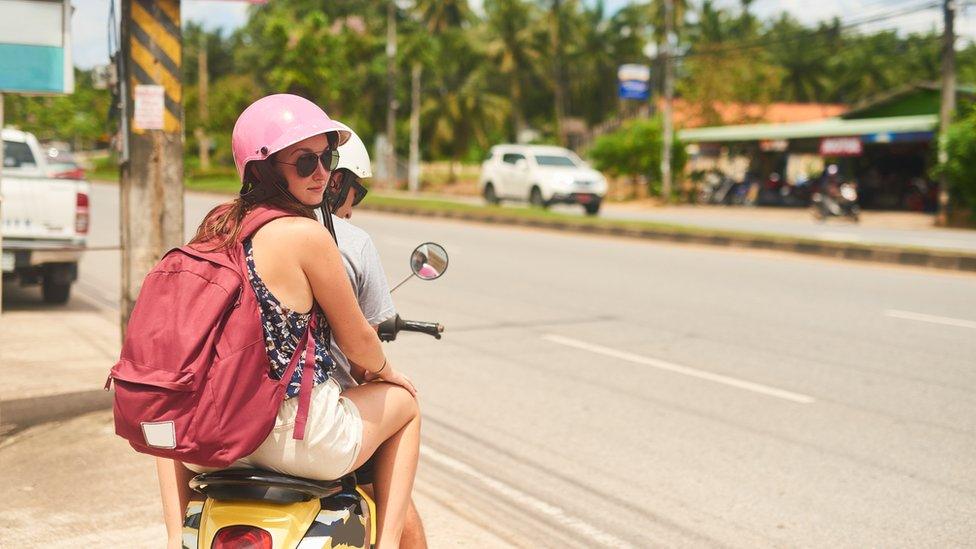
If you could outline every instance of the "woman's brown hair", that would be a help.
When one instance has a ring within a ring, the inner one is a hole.
[[[238,241],[244,217],[257,206],[262,205],[282,210],[315,220],[315,206],[307,206],[296,199],[287,190],[287,182],[274,166],[272,157],[267,160],[253,161],[247,164],[241,196],[232,201],[218,205],[208,213],[198,228],[194,237],[190,240],[189,245],[202,251],[227,251]]]

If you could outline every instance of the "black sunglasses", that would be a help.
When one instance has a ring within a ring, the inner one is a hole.
[[[352,206],[357,206],[366,196],[369,190],[364,186],[357,180],[354,180],[351,185],[351,187],[355,193]]]
[[[354,190],[354,195],[352,205],[356,207],[366,196],[369,190],[360,183],[357,176],[344,168],[333,172],[329,183],[330,207],[330,211],[334,212],[345,202],[349,189]]]
[[[307,177],[313,174],[319,162],[325,170],[331,172],[336,168],[339,160],[339,154],[337,150],[331,149],[327,149],[320,154],[310,153],[306,153],[299,156],[294,163],[277,160],[278,163],[295,166],[297,175],[301,177]]]

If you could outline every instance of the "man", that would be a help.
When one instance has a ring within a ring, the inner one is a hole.
[[[339,148],[339,161],[331,176],[326,196],[327,209],[332,213],[331,221],[344,265],[364,316],[374,328],[396,314],[386,276],[378,253],[370,237],[366,232],[346,221],[351,218],[353,209],[366,195],[366,189],[360,180],[373,176],[367,149],[360,138],[350,129],[351,138]],[[421,520],[412,499],[405,520],[400,547],[426,549],[426,537]],[[362,382],[352,376],[349,362],[333,340],[330,351],[337,364],[332,375],[343,390]],[[371,496],[372,463],[371,459],[356,472],[360,485],[365,485]]]

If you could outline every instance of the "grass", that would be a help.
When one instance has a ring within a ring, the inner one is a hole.
[[[229,194],[237,193],[241,187],[240,181],[235,173],[231,174],[214,173],[212,174],[191,175],[185,179],[185,189],[190,191],[211,192]]]
[[[422,198],[418,199],[375,195],[371,194],[363,205],[367,208],[372,206],[383,207],[409,207],[432,212],[469,212],[481,215],[489,215],[511,219],[521,219],[558,222],[563,222],[578,226],[594,226],[620,228],[630,230],[654,230],[697,235],[708,235],[751,238],[758,237],[783,241],[795,241],[795,238],[772,234],[756,233],[706,229],[693,226],[649,221],[610,219],[594,216],[581,216],[533,208],[508,208],[496,206],[463,204],[449,201]]]

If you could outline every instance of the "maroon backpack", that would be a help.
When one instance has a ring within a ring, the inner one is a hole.
[[[315,342],[311,334],[318,313],[312,313],[309,325],[281,380],[272,378],[259,304],[248,279],[242,243],[268,221],[295,214],[260,206],[245,217],[239,237],[229,251],[202,252],[186,246],[169,251],[146,277],[129,320],[120,358],[111,370],[105,389],[115,383],[114,412],[116,432],[140,452],[209,467],[225,467],[253,452],[271,432],[286,390],[304,348],[305,361],[299,396],[299,410],[293,437],[303,439],[312,386]]]

